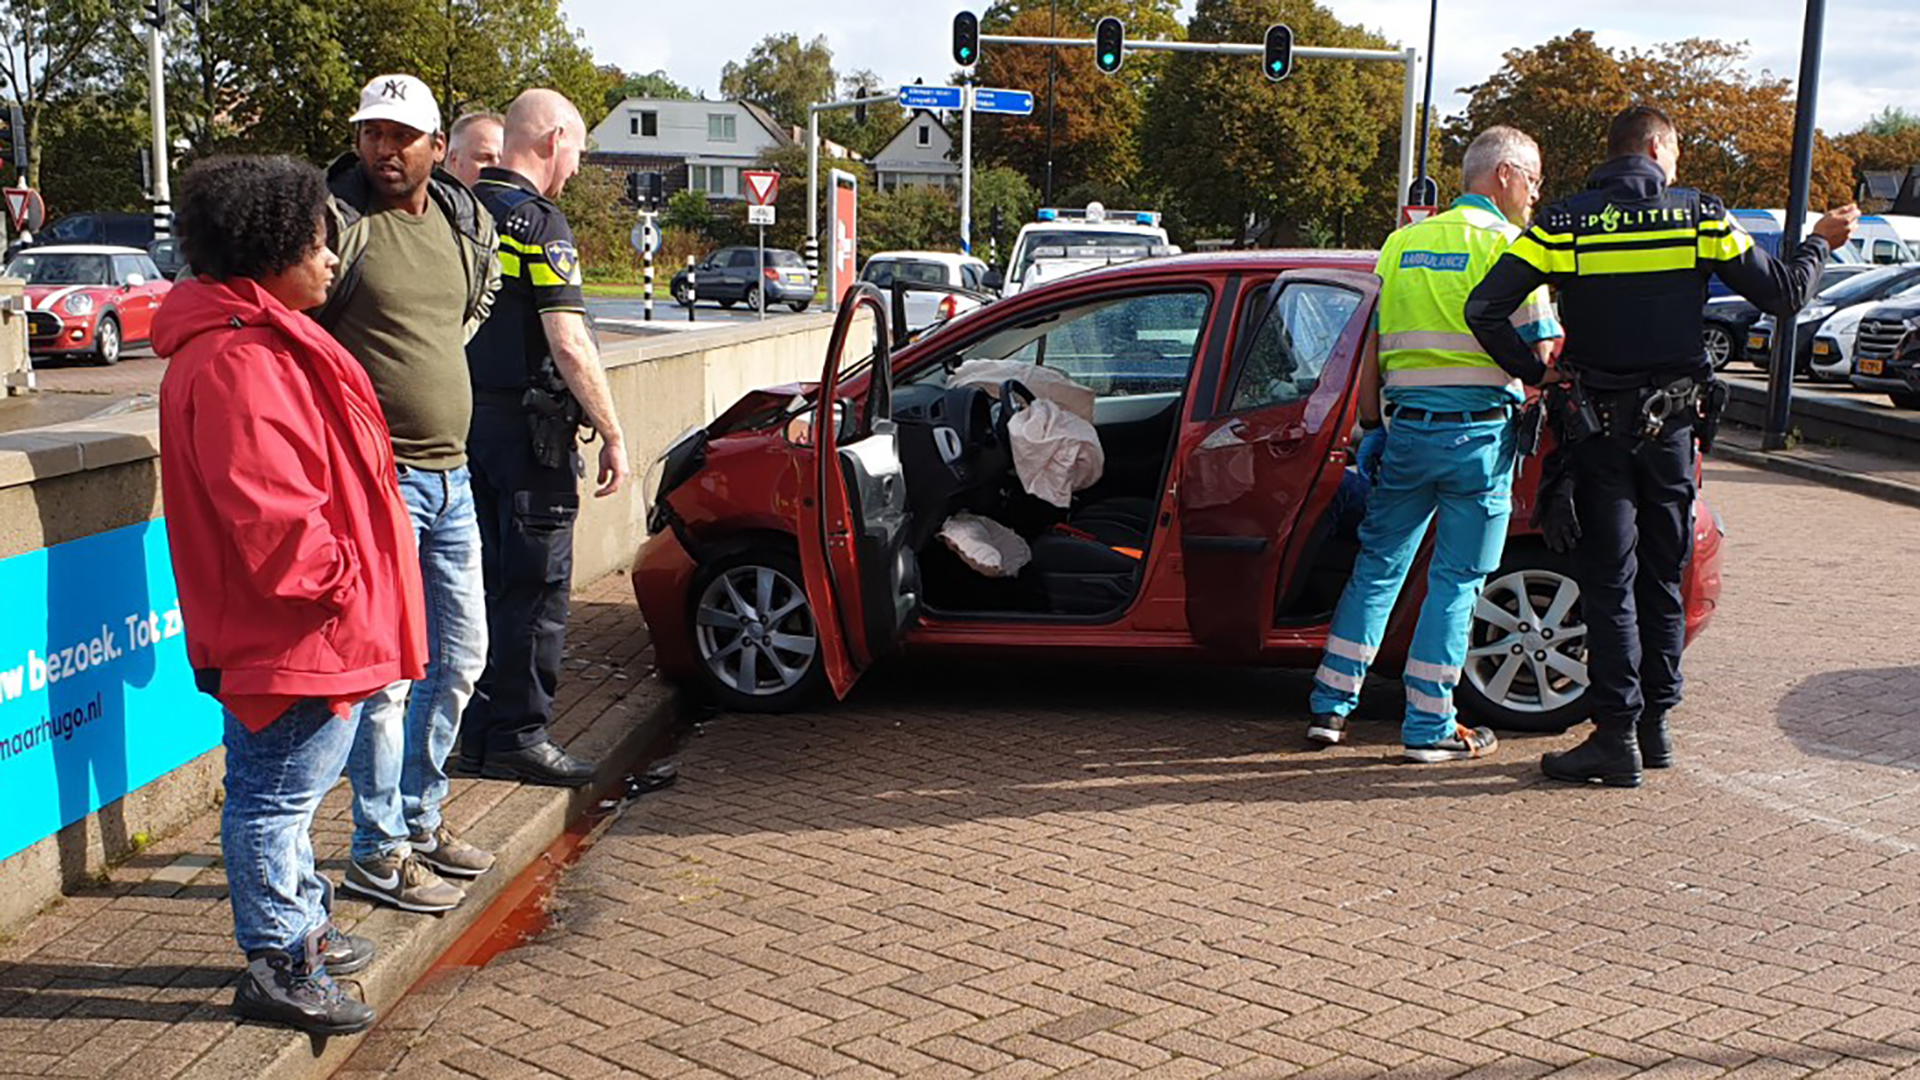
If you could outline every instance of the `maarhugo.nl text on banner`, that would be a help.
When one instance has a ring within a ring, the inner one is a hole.
[[[220,742],[222,722],[219,705],[196,689],[189,664],[163,520],[154,520],[0,561],[0,750],[0,858],[5,858],[212,749]]]

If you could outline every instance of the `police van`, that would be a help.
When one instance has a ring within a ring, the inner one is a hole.
[[[1170,245],[1158,211],[1108,211],[1100,202],[1092,202],[1083,210],[1041,208],[1036,221],[1023,226],[1011,250],[1002,296],[1013,296],[1044,283],[1084,271],[1118,263],[1179,253],[1179,248]]]

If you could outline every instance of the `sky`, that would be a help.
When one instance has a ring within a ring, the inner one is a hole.
[[[954,69],[949,55],[951,16],[960,9],[985,10],[986,0],[808,0],[803,4],[765,4],[765,18],[741,17],[759,5],[732,5],[723,19],[702,4],[655,3],[636,6],[631,0],[562,0],[563,8],[599,61],[642,72],[663,70],[681,84],[716,98],[723,64],[741,59],[767,34],[827,35],[839,72],[870,68],[889,82],[944,82]],[[1575,5],[1563,0],[1440,0],[1433,98],[1444,115],[1460,112],[1466,99],[1454,91],[1483,80],[1498,69],[1505,50],[1533,46],[1577,28],[1592,29],[1605,47],[1640,47],[1697,36],[1746,42],[1752,46],[1751,68],[1790,78],[1797,76],[1805,11],[1802,0],[1613,0]],[[1816,122],[1832,134],[1851,130],[1890,104],[1920,114],[1920,0],[1828,0]],[[1429,0],[1319,0],[1345,22],[1362,24],[1395,42],[1425,48]]]

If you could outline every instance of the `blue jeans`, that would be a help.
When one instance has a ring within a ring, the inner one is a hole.
[[[1407,746],[1429,746],[1451,735],[1455,724],[1452,694],[1464,664],[1473,609],[1485,579],[1500,563],[1510,511],[1515,448],[1511,423],[1499,421],[1439,424],[1394,421],[1388,434],[1378,480],[1370,494],[1360,534],[1361,552],[1335,612],[1328,643],[1310,700],[1313,712],[1347,715],[1357,706],[1366,671],[1376,654],[1406,576],[1430,522],[1437,522],[1428,586],[1409,653],[1404,677],[1407,705],[1401,737]]]
[[[354,787],[352,856],[361,861],[406,849],[408,836],[428,833],[441,823],[440,808],[449,787],[444,765],[457,737],[460,718],[486,661],[487,631],[479,530],[467,467],[439,471],[400,467],[400,489],[412,519],[421,561],[429,645],[428,662],[422,680],[396,682],[368,699],[347,770]]]
[[[229,713],[225,719],[226,778],[221,823],[221,841],[238,945],[243,952],[272,948],[300,955],[306,935],[330,919],[331,886],[317,871],[309,830],[323,796],[341,776],[358,723],[359,705],[344,719],[335,718],[320,699],[305,699],[292,706],[263,731],[251,732]]]

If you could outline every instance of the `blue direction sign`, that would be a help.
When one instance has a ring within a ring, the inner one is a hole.
[[[975,112],[1017,115],[1031,115],[1034,109],[1034,96],[1031,92],[1003,89],[975,88],[974,93],[974,108]]]
[[[962,92],[960,87],[911,85],[900,87],[898,105],[907,109],[959,110],[962,106]]]

